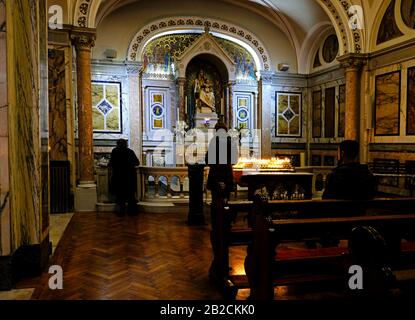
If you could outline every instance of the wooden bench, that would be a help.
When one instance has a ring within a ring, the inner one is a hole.
[[[255,210],[256,221],[258,213],[267,214],[274,213],[274,218],[281,219],[295,219],[299,222],[306,218],[309,223],[311,218],[336,217],[341,207],[343,216],[347,216],[371,214],[380,212],[384,214],[391,213],[411,213],[415,205],[415,199],[401,198],[393,199],[378,199],[371,201],[316,200],[290,201],[272,201],[260,209],[251,201],[231,201],[225,204],[222,198],[217,200],[216,207],[217,216],[215,226],[212,226],[211,240],[214,253],[214,261],[211,267],[210,276],[216,280],[226,298],[231,299],[235,298],[239,288],[249,288],[249,282],[246,275],[230,275],[229,268],[229,247],[240,245],[251,245],[253,236],[252,229],[249,223],[241,228],[234,228],[231,221],[241,213],[246,213],[252,217]],[[300,263],[311,265],[319,265],[319,260],[327,260],[328,250],[319,250]],[[280,270],[294,270],[299,260],[283,257],[280,264]],[[301,226],[304,222],[294,228],[299,232],[291,233],[295,238],[289,241],[305,241],[310,239]],[[299,279],[288,278],[286,279],[280,278],[278,283],[283,284],[293,283]],[[320,237],[315,234],[310,238],[315,240]],[[319,253],[324,255],[318,259]]]
[[[382,290],[394,280],[391,271],[415,266],[415,246],[406,251],[402,246],[402,239],[413,239],[415,231],[414,199],[378,199],[370,201],[342,201],[338,200],[302,201],[296,203],[266,202],[255,203],[252,237],[252,243],[249,247],[245,265],[250,286],[252,300],[269,300],[274,298],[274,286],[279,285],[295,284],[311,282],[315,287],[328,282],[344,289],[348,288],[349,267],[356,264],[362,266],[365,274],[367,289]],[[282,243],[292,241],[318,240],[328,234],[333,239],[350,239],[348,248],[333,247],[329,248],[313,249],[307,255],[292,257],[282,255],[276,246]],[[291,218],[273,219],[271,213],[280,210],[296,211]],[[344,212],[350,211],[351,216],[336,217],[336,211],[330,211],[338,207]],[[313,217],[314,212],[325,217]],[[352,213],[358,211],[358,216]],[[311,217],[305,217],[309,212]]]

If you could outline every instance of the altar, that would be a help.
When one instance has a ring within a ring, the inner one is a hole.
[[[292,166],[290,160],[286,158],[281,159],[277,158],[271,158],[270,160],[258,159],[240,159],[238,163],[234,167],[234,177],[239,186],[248,186],[248,199],[252,200],[257,193],[267,197],[270,200],[305,200],[312,199],[312,193],[313,173],[296,172]]]

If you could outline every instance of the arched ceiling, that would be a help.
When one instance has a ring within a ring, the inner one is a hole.
[[[371,0],[191,0],[187,1],[188,5],[182,5],[186,0],[49,0],[49,2],[68,1],[67,7],[74,11],[68,14],[72,24],[84,27],[96,28],[99,36],[110,31],[110,23],[115,31],[123,33],[118,35],[122,38],[130,37],[129,41],[142,26],[164,18],[192,15],[218,19],[239,25],[249,30],[263,42],[270,46],[270,53],[279,45],[282,52],[274,63],[284,62],[285,57],[290,54],[296,58],[291,63],[295,65],[294,69],[303,72],[307,61],[303,61],[314,41],[319,37],[324,28],[334,28],[340,43],[340,54],[351,52],[364,52],[368,50],[366,39],[370,37],[371,28],[366,28],[362,30],[351,30],[348,25],[349,18],[348,9],[353,5],[359,5],[363,7],[366,27],[375,19],[371,16],[376,13],[379,1]],[[117,25],[117,18],[122,19],[120,12],[125,12],[126,8],[137,11],[136,19],[132,19],[134,12],[127,14],[130,19],[121,22],[125,24],[135,25],[134,32],[128,27]],[[111,46],[105,38],[101,46]],[[146,13],[145,17],[138,12],[143,8]],[[281,43],[274,44],[272,39]],[[282,41],[283,36],[286,41]],[[239,19],[240,14],[243,18]]]

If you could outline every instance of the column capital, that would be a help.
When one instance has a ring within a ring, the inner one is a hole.
[[[125,63],[126,67],[126,71],[128,76],[138,76],[142,70],[141,70],[143,65],[141,62],[129,61],[128,61]]]
[[[261,72],[260,70],[261,80],[263,84],[271,84],[273,80],[274,72],[272,71],[266,71],[262,70]]]
[[[94,47],[96,38],[96,31],[95,29],[74,27],[71,31],[71,33],[70,37],[73,44],[76,48],[78,50],[82,50],[91,51],[92,47]]]
[[[344,55],[337,58],[337,59],[340,63],[341,66],[346,69],[359,70],[366,64],[368,56],[364,54],[349,53]]]
[[[186,82],[186,78],[181,77],[177,79],[178,84],[180,85],[184,85]]]

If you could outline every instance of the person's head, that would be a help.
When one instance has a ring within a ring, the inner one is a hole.
[[[123,139],[118,139],[117,142],[117,147],[123,148],[127,148],[127,140]]]
[[[358,160],[359,148],[359,144],[357,141],[353,140],[346,140],[342,142],[341,142],[338,148],[338,160],[340,163],[343,162],[354,162]]]

